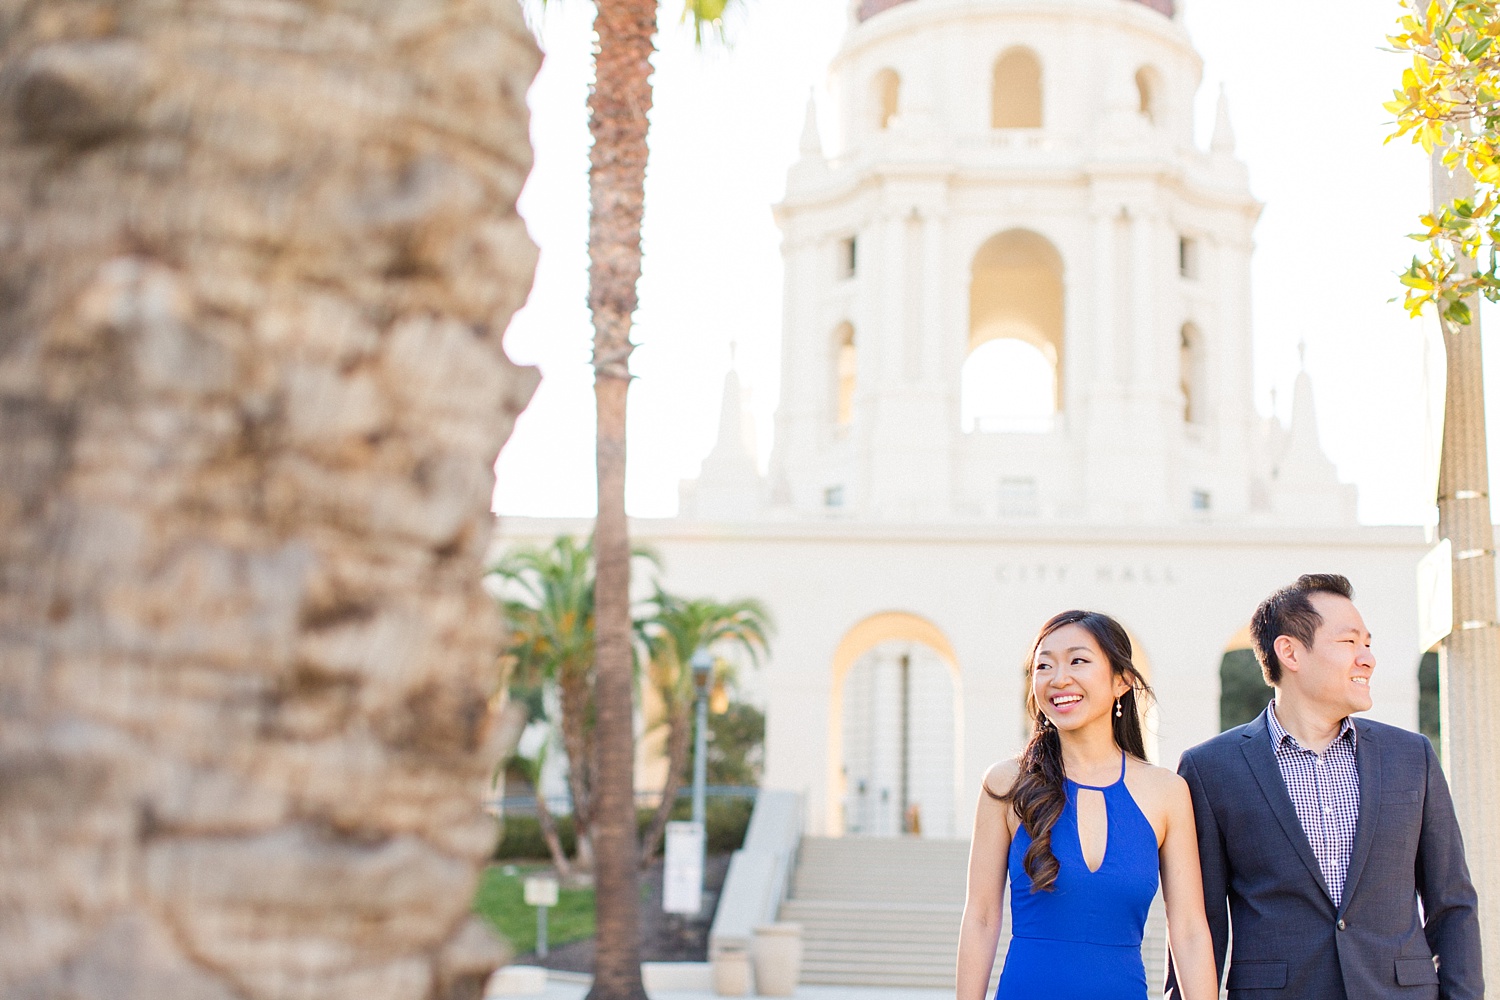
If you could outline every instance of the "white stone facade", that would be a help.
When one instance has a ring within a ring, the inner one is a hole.
[[[832,69],[838,128],[827,157],[810,128],[779,212],[786,264],[781,401],[766,501],[801,516],[831,509],[846,516],[913,522],[1002,517],[1169,524],[1190,516],[1279,518],[1271,463],[1252,404],[1248,265],[1258,213],[1224,113],[1207,153],[1192,144],[1192,103],[1201,65],[1180,23],[1128,0],[914,0],[855,24]],[[993,341],[1020,342],[1040,351],[1056,373],[1056,415],[1017,434],[962,430],[962,374],[968,356]],[[994,127],[1004,101],[1005,62],[1019,58],[1033,63],[1034,116],[1025,127]],[[1284,520],[1352,523],[1352,491],[1334,489],[1315,516],[1300,510]]]
[[[679,519],[635,524],[635,539],[662,554],[665,586],[686,595],[765,600],[777,624],[770,664],[742,676],[768,710],[766,784],[807,794],[810,832],[893,834],[910,827],[914,805],[925,836],[967,836],[981,773],[1025,741],[1022,661],[1039,624],[1058,611],[1080,606],[1115,614],[1130,631],[1161,704],[1149,719],[1151,752],[1164,763],[1219,730],[1219,664],[1225,649],[1244,648],[1247,618],[1260,598],[1304,572],[1345,572],[1377,637],[1376,718],[1415,727],[1418,665],[1415,565],[1427,548],[1420,529],[1359,527],[1353,488],[1340,483],[1318,440],[1310,380],[1298,377],[1291,427],[1258,416],[1252,404],[1249,264],[1257,215],[1223,101],[1208,150],[1194,146],[1191,111],[1201,63],[1168,0],[869,0],[851,6],[850,33],[832,68],[835,131],[826,151],[812,113],[778,213],[786,265],[781,396],[768,475],[757,473],[735,376],[727,382],[719,441],[696,481],[684,484]],[[588,524],[507,518],[503,542],[538,542]]]

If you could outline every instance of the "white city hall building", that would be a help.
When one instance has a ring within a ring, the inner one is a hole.
[[[635,539],[662,555],[664,585],[683,596],[756,597],[768,604],[776,628],[770,661],[741,677],[768,712],[764,784],[805,794],[808,834],[898,834],[917,824],[925,837],[967,838],[982,772],[1025,741],[1023,661],[1038,625],[1058,611],[1081,606],[1115,615],[1128,629],[1160,704],[1148,722],[1155,759],[1173,766],[1181,750],[1218,732],[1221,657],[1247,644],[1246,620],[1260,598],[1304,572],[1343,572],[1354,581],[1358,603],[1377,638],[1376,718],[1416,727],[1418,648],[1415,567],[1426,548],[1420,528],[1364,528],[1318,439],[1309,377],[1298,376],[1290,427],[1260,416],[1252,404],[1250,260],[1259,205],[1251,196],[1223,100],[1206,150],[1194,141],[1192,109],[1202,67],[1172,0],[866,0],[851,7],[848,35],[830,71],[836,137],[824,145],[812,112],[776,218],[784,234],[785,295],[780,402],[768,472],[758,471],[736,375],[727,377],[718,443],[696,481],[684,483],[679,518],[634,523]],[[559,532],[586,533],[588,523],[505,518],[501,544],[543,543]]]

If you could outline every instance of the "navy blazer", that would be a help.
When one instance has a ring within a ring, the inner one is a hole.
[[[1341,907],[1335,907],[1276,763],[1264,712],[1251,723],[1229,730],[1183,754],[1178,770],[1192,790],[1207,913],[1221,983],[1232,925],[1233,948],[1226,987],[1232,1000],[1395,1000],[1482,1000],[1483,988],[1477,903],[1448,786],[1432,746],[1424,736],[1373,721],[1356,719],[1360,809]],[[1169,960],[1167,988],[1175,998],[1175,978]]]

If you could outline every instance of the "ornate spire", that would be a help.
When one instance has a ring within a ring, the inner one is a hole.
[[[1211,153],[1231,155],[1235,152],[1235,137],[1230,118],[1226,86],[1221,83],[1218,99],[1215,124],[1210,144]]]
[[[745,397],[737,370],[733,361],[724,381],[717,440],[713,450],[704,458],[698,479],[680,485],[680,515],[689,518],[729,520],[751,517],[760,509],[764,484],[758,470],[752,422],[746,412]]]
[[[807,103],[805,120],[800,141],[800,149],[802,156],[806,159],[822,159],[823,153],[820,133],[818,127],[816,103],[811,92]]]
[[[1311,381],[1305,366],[1305,342],[1298,348],[1303,360],[1294,383],[1292,408],[1287,457],[1315,464],[1328,462],[1321,445]]]

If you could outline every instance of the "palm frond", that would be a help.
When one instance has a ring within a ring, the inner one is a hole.
[[[729,44],[726,32],[726,15],[730,8],[741,4],[744,0],[684,0],[684,8],[681,18],[682,23],[692,23],[694,28],[695,42],[701,46],[704,42],[706,33],[710,33],[722,44]]]

